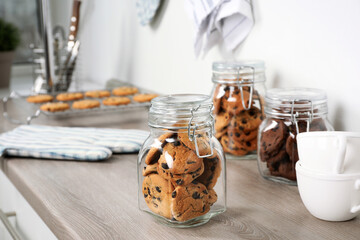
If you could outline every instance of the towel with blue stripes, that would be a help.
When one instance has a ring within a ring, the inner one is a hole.
[[[0,154],[11,156],[41,158],[65,160],[96,161],[107,159],[114,153],[134,153],[139,151],[143,143],[149,135],[148,131],[132,129],[117,129],[95,128],[65,127],[58,127],[38,125],[22,125],[13,130],[0,135]]]

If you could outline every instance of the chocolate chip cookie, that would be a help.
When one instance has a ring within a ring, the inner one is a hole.
[[[252,107],[252,108],[246,111],[244,111],[240,112],[237,116],[233,117],[230,122],[229,127],[232,131],[232,129],[242,131],[250,131],[255,130],[258,128],[262,121],[263,117],[261,112],[258,108],[254,107]]]
[[[181,174],[172,174],[174,173],[167,174],[163,171],[159,170],[160,171],[160,175],[166,179],[170,180],[174,186],[179,186],[186,185],[192,182],[200,176],[204,171],[204,164],[202,164],[199,168],[194,171]]]
[[[139,102],[149,102],[154,98],[158,97],[160,95],[156,94],[138,94],[134,96],[133,99],[134,101]]]
[[[250,141],[256,138],[257,138],[258,133],[258,129],[252,130],[246,130],[242,131],[238,129],[230,127],[227,129],[227,133],[229,137],[231,140],[239,142]]]
[[[210,142],[210,138],[205,134],[207,133],[196,133],[196,142],[200,156],[202,156],[211,154]],[[188,131],[183,131],[178,133],[178,137],[181,142],[187,147],[196,152],[195,139],[194,137],[193,141],[190,140],[188,135]]]
[[[282,148],[282,146],[288,136],[288,128],[283,121],[273,119],[268,125],[262,133],[261,136],[260,143],[260,147],[263,152],[269,154]]]
[[[206,189],[212,189],[216,184],[217,180],[221,173],[221,161],[217,153],[214,153],[214,155],[210,157],[206,158],[203,159],[204,165],[204,169],[203,174],[196,179],[199,182],[203,184],[208,188]]]
[[[296,134],[293,134],[291,131],[288,136],[285,145],[286,151],[289,156],[290,160],[295,164],[299,159],[298,154],[297,143],[296,138]]]
[[[247,91],[243,91],[242,95],[238,87],[234,87],[229,89],[234,89],[229,91],[229,97],[228,97],[226,102],[224,102],[224,107],[225,111],[231,114],[236,115],[238,114],[246,108],[249,104],[250,93]],[[243,103],[242,100],[242,96],[243,96],[244,101],[244,105]]]
[[[208,189],[209,194],[208,197],[208,202],[210,205],[211,206],[216,202],[218,198],[217,194],[214,189]]]
[[[158,171],[159,175],[166,179],[171,179],[175,177],[178,177],[176,184],[181,185],[185,184],[189,182],[191,178],[195,178],[201,175],[204,169],[204,164],[202,159],[197,157],[194,151],[186,147],[180,143],[181,144],[167,144],[164,148],[161,156],[158,161]]]
[[[47,103],[40,106],[40,110],[44,111],[53,112],[64,111],[70,108],[69,104],[60,102],[55,102],[57,103]]]
[[[93,91],[87,91],[85,94],[86,97],[97,98],[109,97],[111,95],[109,91],[105,90],[95,90]]]
[[[155,139],[153,144],[146,156],[145,161],[146,164],[149,165],[154,163],[157,162],[161,155],[163,151],[163,147],[169,142],[173,143],[178,142],[177,139],[177,134],[172,132],[168,132],[164,134]]]
[[[30,96],[26,98],[27,102],[34,103],[43,103],[52,101],[54,98],[53,96],[49,95],[37,95],[33,96]]]
[[[223,112],[218,114],[215,119],[215,130],[216,132],[220,132],[224,130],[228,127],[229,123],[230,123],[231,117],[229,114],[230,113]]]
[[[161,177],[157,174],[150,174],[144,178],[142,186],[142,190],[145,201],[152,212],[153,212],[166,218],[171,219],[171,209],[170,209],[172,198],[171,200],[171,195],[174,190],[174,188],[171,182]]]
[[[277,176],[287,178],[287,179],[295,181],[296,179],[296,174],[295,167],[293,163],[288,161],[289,162],[281,162],[278,167],[276,171],[271,171],[271,173],[273,176]]]
[[[138,89],[135,87],[119,87],[114,89],[113,88],[112,93],[113,95],[120,96],[132,95],[138,92]]]
[[[148,165],[144,167],[143,172],[142,171],[143,176],[146,176],[152,173],[157,173],[157,169],[158,165],[157,163],[153,163],[155,164]]]
[[[111,106],[126,105],[132,102],[131,101],[128,97],[109,97],[105,99],[101,102],[105,105]]]
[[[79,100],[84,98],[84,95],[81,93],[61,93],[57,95],[56,98],[59,101],[70,101]]]
[[[243,146],[237,142],[232,140],[226,135],[224,137],[223,135],[220,142],[223,147],[224,151],[231,154],[240,156],[245,155],[248,153],[247,149],[243,148],[245,147]]]
[[[186,221],[199,216],[206,214],[210,210],[209,193],[206,187],[202,183],[196,182],[198,183],[191,183],[185,186],[177,186],[171,195],[171,209],[174,219],[181,222]]]
[[[225,91],[226,87],[225,85],[218,84],[215,88],[213,95],[213,101],[214,107],[213,112],[214,114],[218,114],[219,112],[223,110],[223,103],[226,93],[229,93]]]
[[[100,107],[100,102],[96,100],[79,100],[81,101],[77,101],[73,102],[72,107],[74,109],[88,109]]]

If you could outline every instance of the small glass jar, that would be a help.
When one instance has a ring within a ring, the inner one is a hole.
[[[160,222],[173,227],[188,227],[197,226],[208,222],[210,218],[226,210],[226,201],[225,158],[221,145],[213,135],[214,120],[211,114],[212,106],[211,98],[206,95],[179,94],[159,97],[152,100],[148,121],[151,133],[141,148],[138,158],[138,201],[140,209],[156,217]]]
[[[221,144],[228,158],[247,159],[256,159],[258,129],[264,117],[264,102],[263,97],[265,93],[265,69],[263,61],[243,61],[241,62],[214,62],[212,80],[214,84],[211,96],[212,96],[214,107],[213,113],[215,118],[215,136]]]
[[[303,88],[292,88],[288,89],[271,89],[267,91],[265,98],[265,110],[266,118],[262,123],[259,130],[258,145],[258,165],[261,175],[266,179],[296,185],[296,179],[295,164],[299,159],[297,149],[297,144],[296,137],[298,133],[310,131],[332,131],[333,129],[327,118],[328,111],[327,102],[327,97],[325,92],[319,89]]]

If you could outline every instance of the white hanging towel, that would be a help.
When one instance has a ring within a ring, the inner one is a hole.
[[[245,39],[251,30],[254,24],[251,0],[185,0],[185,8],[193,22],[195,26],[195,41],[194,45],[196,58],[202,53],[205,55],[214,45],[223,41],[227,50],[232,51]]]

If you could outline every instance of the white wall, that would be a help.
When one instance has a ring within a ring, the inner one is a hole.
[[[212,86],[211,79],[211,63],[216,60],[231,59],[264,59],[267,66],[267,88],[299,86],[321,88],[327,90],[329,101],[330,121],[334,123],[336,130],[347,130],[360,131],[360,1],[354,0],[301,0],[254,0],[255,26],[246,41],[232,54],[223,52],[220,47],[213,48],[204,59],[195,59],[193,48],[193,26],[185,12],[183,0],[166,0],[159,17],[153,25],[141,27],[136,17],[135,0],[103,0],[101,1],[92,1],[91,14],[82,32],[83,45],[79,73],[82,80],[104,82],[111,78],[123,79],[147,88],[164,93],[196,92],[201,93],[209,93]]]

